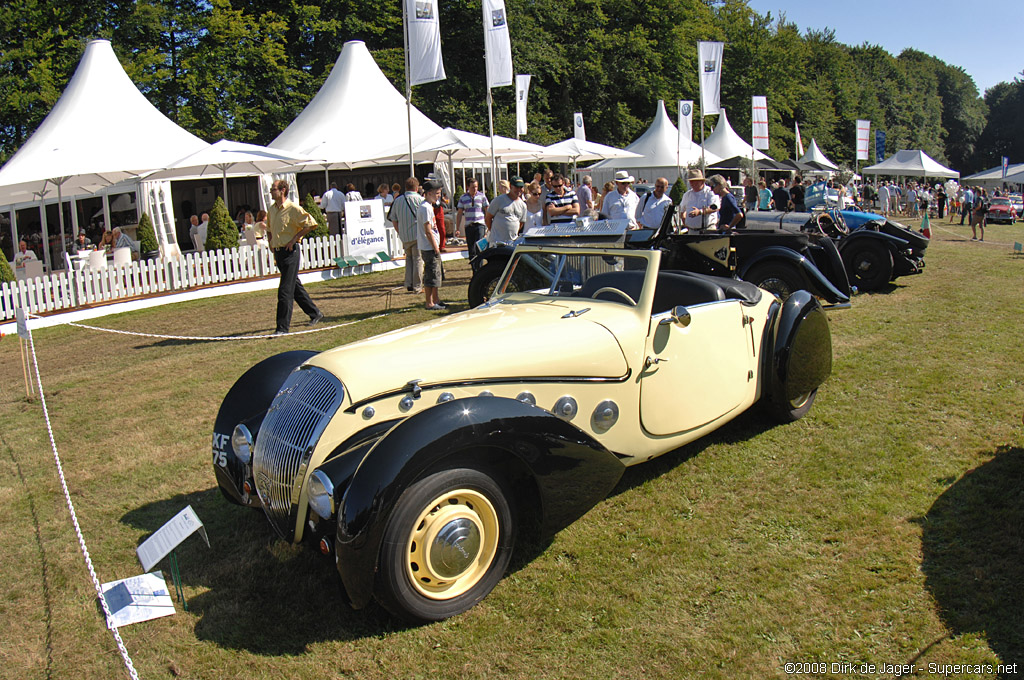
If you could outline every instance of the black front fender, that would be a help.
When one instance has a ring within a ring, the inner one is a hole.
[[[246,505],[251,504],[242,489],[247,473],[247,466],[237,459],[231,446],[230,439],[236,424],[245,423],[255,437],[266,412],[281,386],[291,372],[318,352],[303,350],[295,350],[271,356],[248,369],[234,384],[224,398],[215,421],[212,440],[213,464],[218,484],[222,491],[230,500]]]
[[[368,451],[350,481],[338,509],[336,551],[337,567],[350,600],[355,607],[365,606],[372,597],[378,557],[386,524],[403,491],[422,476],[451,464],[480,467],[499,476],[509,460],[532,479],[538,496],[542,532],[558,531],[585,513],[611,491],[625,469],[618,459],[597,441],[568,422],[559,419],[546,410],[511,399],[484,396],[452,401],[429,408],[396,425]],[[513,489],[517,480],[503,480]]]

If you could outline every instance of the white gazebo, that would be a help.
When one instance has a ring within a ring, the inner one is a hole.
[[[600,184],[611,179],[617,170],[626,170],[651,181],[660,176],[664,176],[670,179],[679,176],[680,171],[688,166],[699,163],[701,158],[701,148],[699,144],[683,142],[680,146],[678,128],[673,124],[668,115],[663,100],[659,100],[656,107],[656,114],[649,128],[638,138],[624,149],[638,155],[635,157],[604,160],[584,170],[593,177],[595,184]],[[705,144],[705,160],[708,165],[722,160],[721,156],[709,150]]]
[[[712,153],[722,159],[726,159],[741,156],[747,159],[751,158],[752,153],[755,160],[772,160],[771,158],[759,150],[754,149],[739,136],[730,125],[724,108],[722,108],[717,122],[713,131],[704,141],[705,150]],[[709,165],[715,162],[708,160]]]
[[[815,163],[829,170],[833,171],[838,170],[838,166],[828,159],[820,149],[813,137],[807,150],[798,160],[802,163]]]
[[[860,169],[862,174],[885,175],[903,177],[914,177],[959,178],[959,172],[942,165],[920,150],[900,150],[894,155],[877,164]]]
[[[0,204],[12,207],[12,237],[16,238],[16,209],[27,207],[42,200],[52,202],[102,191],[121,182],[128,182],[123,191],[137,190],[133,182],[146,172],[163,167],[184,155],[208,147],[207,143],[180,127],[156,109],[134,85],[121,66],[108,40],[90,41],[74,74],[57,103],[32,135],[0,170]],[[153,218],[159,237],[166,237],[162,216],[171,215],[170,191],[154,185],[141,190],[136,205],[144,205]],[[50,242],[45,212],[41,207],[42,227],[44,243]],[[103,196],[105,223],[110,228],[110,208],[105,192]],[[62,245],[65,231],[64,210],[58,210]],[[54,266],[47,248],[44,256],[50,268]],[[72,209],[73,222],[77,223],[77,210]],[[163,203],[159,210],[153,201]]]

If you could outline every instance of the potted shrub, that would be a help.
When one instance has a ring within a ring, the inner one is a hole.
[[[237,226],[231,218],[222,199],[218,197],[215,201],[214,205],[210,212],[210,218],[205,245],[206,251],[229,248],[237,248],[239,244],[239,234]]]
[[[16,279],[15,275],[9,263],[4,255],[0,254],[0,283],[7,282],[14,282]]]
[[[143,260],[153,260],[159,258],[159,246],[152,222],[147,213],[142,213],[137,230],[137,234],[140,244],[140,250]]]
[[[317,226],[313,231],[308,234],[308,238],[327,236],[329,232],[326,218],[317,202],[311,194],[307,194],[302,203],[302,207],[316,220]]]

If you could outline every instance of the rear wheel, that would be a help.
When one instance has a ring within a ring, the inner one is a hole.
[[[747,281],[773,293],[784,301],[796,291],[804,288],[803,280],[798,271],[793,265],[783,262],[770,261],[758,264],[751,268],[743,278]]]
[[[783,390],[779,390],[772,395],[769,404],[772,413],[780,422],[792,422],[801,418],[809,412],[816,396],[817,388],[808,393],[789,398],[782,394]]]
[[[851,283],[855,285],[862,290],[878,290],[892,279],[893,269],[893,260],[892,255],[888,248],[876,243],[864,243],[853,245],[842,255]]]
[[[499,280],[508,262],[505,258],[490,261],[473,274],[468,290],[468,301],[471,308],[476,307],[490,299]]]
[[[376,590],[377,600],[396,616],[413,621],[437,621],[462,613],[475,605],[491,591],[502,577],[509,562],[514,541],[514,520],[506,492],[494,478],[482,471],[469,468],[458,468],[434,473],[413,484],[400,497],[386,528],[380,556]]]

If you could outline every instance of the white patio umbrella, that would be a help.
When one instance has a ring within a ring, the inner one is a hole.
[[[579,162],[586,162],[594,160],[632,158],[637,158],[642,155],[631,151],[584,140],[573,138],[567,139],[544,147],[545,151],[543,160],[554,162],[562,162],[575,164]]]
[[[163,169],[149,174],[145,179],[165,179],[187,177],[200,177],[221,176],[225,206],[228,207],[227,176],[229,172],[237,176],[259,175],[293,168],[301,164],[319,162],[311,158],[276,149],[245,143],[227,140],[221,140],[174,162]]]

